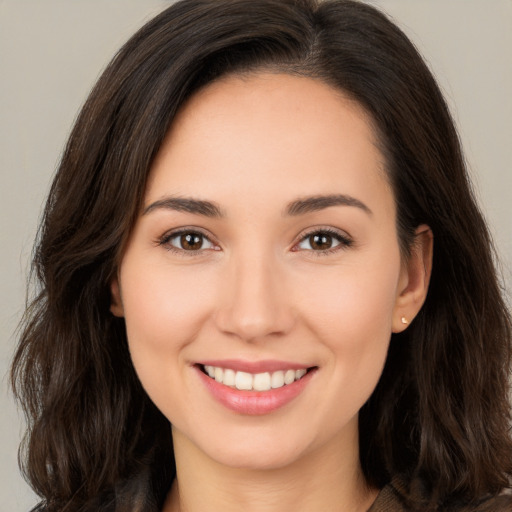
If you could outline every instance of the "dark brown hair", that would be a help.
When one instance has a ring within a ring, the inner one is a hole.
[[[511,323],[495,273],[490,237],[472,194],[454,125],[436,82],[409,39],[381,13],[367,4],[346,0],[184,0],[169,7],[131,38],[103,73],[77,119],[50,191],[34,257],[34,273],[38,291],[26,311],[12,371],[13,387],[27,414],[29,427],[24,453],[24,471],[42,500],[40,511],[153,511],[159,508],[174,476],[170,425],[141,388],[130,360],[123,320],[111,316],[109,282],[115,274],[122,248],[140,211],[150,166],[178,109],[198,89],[224,75],[262,70],[299,74],[323,80],[356,100],[374,121],[397,203],[399,237],[405,254],[413,242],[414,229],[423,222],[431,226],[435,239],[433,273],[426,303],[410,328],[392,338],[386,365],[376,390],[360,412],[360,451],[363,470],[369,483],[380,487],[399,474],[405,484],[404,498],[411,509],[427,510],[476,502],[509,486],[512,469],[508,383],[511,360]]]

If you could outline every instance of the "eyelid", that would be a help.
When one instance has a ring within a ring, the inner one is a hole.
[[[344,250],[353,245],[354,242],[351,236],[346,232],[330,226],[315,226],[302,232],[294,243],[291,250],[294,252],[305,251],[315,255],[316,256],[330,254],[334,253],[340,250]],[[303,249],[298,248],[299,244],[309,237],[317,233],[327,234],[338,240],[339,244],[331,248],[323,250]]]
[[[198,256],[206,251],[217,251],[221,250],[220,245],[213,236],[202,228],[195,226],[182,226],[184,227],[175,228],[167,231],[156,240],[156,245],[164,247],[167,250],[188,257]],[[305,251],[316,256],[331,254],[341,250],[344,250],[353,245],[353,239],[347,232],[330,226],[314,226],[303,231],[292,245],[291,250],[293,252]],[[169,244],[170,240],[178,236],[191,233],[195,233],[200,235],[210,242],[215,248],[202,249],[188,251]],[[331,248],[323,250],[303,249],[298,248],[299,244],[312,235],[319,234],[328,234],[337,240],[339,244]]]
[[[182,226],[184,227],[175,228],[167,231],[156,240],[156,245],[161,246],[170,252],[189,257],[197,256],[205,252],[205,251],[220,250],[220,248],[214,237],[203,229],[196,226]],[[196,234],[200,235],[210,242],[215,248],[201,249],[194,251],[188,251],[184,249],[181,249],[170,244],[170,240],[184,234]]]

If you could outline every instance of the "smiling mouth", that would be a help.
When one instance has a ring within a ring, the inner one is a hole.
[[[240,371],[236,371],[232,369],[219,367],[208,365],[199,365],[200,369],[204,373],[217,382],[234,389],[248,391],[269,391],[272,389],[278,389],[291,384],[302,379],[305,375],[316,367],[297,369],[280,370],[272,372],[254,373],[256,374]]]

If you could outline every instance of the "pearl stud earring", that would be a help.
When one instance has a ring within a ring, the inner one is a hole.
[[[409,323],[405,317],[402,317],[401,320],[402,324],[407,325]]]

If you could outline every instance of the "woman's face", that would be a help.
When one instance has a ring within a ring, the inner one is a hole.
[[[175,121],[152,168],[142,213],[137,221],[121,263],[118,279],[113,285],[113,314],[125,317],[130,351],[135,368],[147,393],[172,424],[176,438],[185,439],[213,459],[229,466],[262,468],[279,467],[319,450],[335,447],[355,450],[358,412],[375,388],[385,361],[391,333],[402,329],[401,316],[407,316],[405,297],[409,278],[406,264],[402,265],[396,231],[394,199],[370,122],[359,106],[320,81],[281,74],[255,74],[243,77],[228,77],[204,88],[187,103]]]

